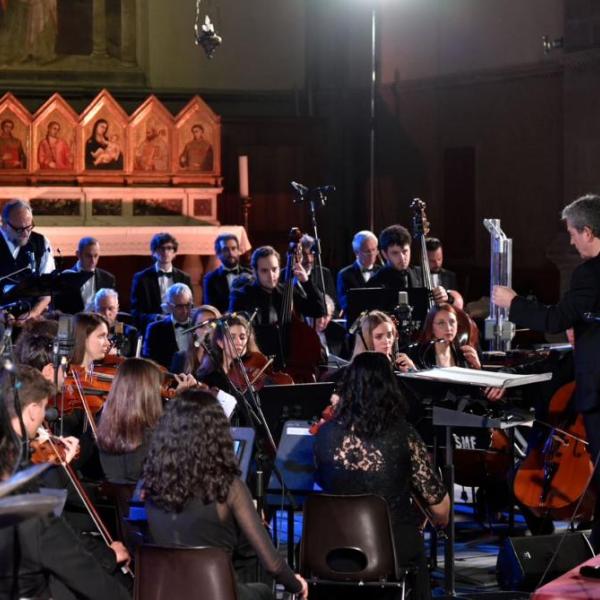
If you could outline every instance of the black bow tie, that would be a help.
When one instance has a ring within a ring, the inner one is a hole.
[[[224,272],[227,274],[239,274],[239,267],[229,268],[223,267]]]
[[[162,277],[173,278],[173,273],[160,270],[157,273],[157,277]]]
[[[361,273],[371,273],[375,270],[372,268],[361,268]]]
[[[174,326],[177,330],[179,328],[184,329],[188,328],[190,326],[189,323],[175,323]]]

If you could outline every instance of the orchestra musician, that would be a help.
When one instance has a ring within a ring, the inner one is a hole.
[[[91,549],[91,541],[85,542],[75,533],[62,516],[51,516],[31,518],[16,526],[0,528],[0,597],[14,598],[54,598],[79,597],[91,600],[104,600],[111,597],[120,600],[130,598],[129,592],[113,575],[118,565],[129,560],[129,556],[124,546],[119,542],[115,542],[97,559],[97,549]],[[13,472],[23,438],[33,439],[44,420],[48,397],[54,393],[53,386],[33,367],[19,366],[16,375],[19,383],[18,396],[25,432],[21,428],[21,423],[15,411],[14,397],[15,389],[7,372],[3,375],[0,419],[11,423],[0,441],[0,480],[4,479]],[[67,442],[65,460],[71,461],[77,446]],[[30,484],[27,489],[31,492],[37,491],[37,486]],[[8,435],[11,429],[14,437]]]
[[[315,238],[307,234],[301,236],[300,242],[302,253],[302,264],[309,278],[318,290],[322,289],[321,271],[318,265],[315,264],[316,243]],[[322,272],[325,289],[325,293],[333,300],[335,305],[337,304],[336,285],[331,270],[323,265]],[[337,305],[335,313],[337,313]]]
[[[265,570],[290,592],[306,598],[308,594],[307,585],[303,578],[294,574],[274,547],[259,517],[246,484],[241,480],[227,418],[215,398],[205,391],[188,390],[169,404],[152,438],[143,473],[144,487],[147,499],[146,507],[151,534],[156,543],[165,545],[206,546],[221,547],[231,555],[236,573],[243,580],[243,568],[240,563],[238,551],[242,539],[246,538],[258,556]],[[270,588],[261,583],[237,583],[238,599],[243,600],[265,600],[274,598]]]
[[[163,413],[163,404],[161,389],[164,374],[156,364],[149,360],[141,358],[128,358],[120,365],[101,413],[97,433],[97,440],[102,468],[107,480],[114,483],[137,483],[141,475],[143,462],[146,456],[151,435]],[[177,376],[177,393],[197,384],[195,379],[190,375]]]
[[[107,321],[103,316],[93,313],[79,313],[73,317],[74,343],[70,363],[72,365],[83,367],[87,372],[93,372],[94,361],[102,360],[108,352],[110,348],[109,333],[109,325]]]
[[[371,278],[370,283],[371,287],[382,287],[400,290],[405,290],[411,288],[423,287],[423,280],[421,268],[411,266],[411,233],[401,225],[391,225],[381,232],[379,238],[379,247],[386,261],[386,265]],[[432,290],[433,300],[438,303],[448,302],[448,296],[444,287],[439,285]]]
[[[92,272],[93,276],[81,285],[79,294],[72,292],[55,295],[54,304],[56,309],[68,314],[74,314],[89,310],[93,302],[95,293],[102,288],[116,288],[115,275],[97,267],[100,256],[100,245],[97,239],[90,237],[84,237],[79,241],[76,253],[77,261],[69,271],[82,272]]]
[[[162,305],[165,301],[166,293],[169,287],[176,283],[183,283],[191,288],[191,279],[189,275],[173,266],[174,261],[178,248],[178,241],[169,233],[162,232],[154,235],[150,241],[150,250],[155,263],[151,266],[134,274],[132,281],[131,296],[131,311],[136,321],[137,326],[143,334],[148,324],[164,316]]]
[[[148,326],[144,340],[144,344],[142,353],[144,357],[150,358],[166,368],[169,368],[176,352],[187,350],[191,334],[185,332],[191,325],[190,317],[193,306],[193,299],[192,292],[189,286],[183,283],[175,283],[169,287],[166,293],[164,302],[162,306],[167,316],[161,320],[155,321]]]
[[[206,322],[205,325],[194,330],[188,339],[188,347],[184,350],[177,351],[173,356],[169,371],[173,373],[178,373],[195,374],[197,371],[205,355],[206,344],[210,343],[208,339],[213,330],[212,323],[207,322],[212,319],[217,319],[221,317],[221,313],[216,307],[209,305],[201,305],[193,310],[191,320],[191,326],[193,327]]]
[[[427,237],[425,241],[427,253],[427,257],[434,287],[440,285],[449,290],[455,290],[457,286],[457,279],[455,273],[443,267],[444,258],[442,242],[438,238],[432,237]]]
[[[230,300],[230,292],[234,279],[243,274],[249,274],[250,270],[244,267],[240,263],[240,255],[239,242],[236,235],[229,233],[219,235],[214,242],[215,254],[221,262],[221,266],[205,275],[203,285],[203,300],[204,304],[215,306],[219,311],[223,313],[227,311]]]
[[[364,352],[354,357],[338,386],[339,402],[330,421],[321,425],[316,435],[314,447],[317,480],[325,492],[337,494],[378,494],[386,499],[389,507],[399,567],[411,563],[417,565],[417,572],[411,576],[412,597],[423,600],[431,598],[428,573],[422,536],[410,504],[410,493],[414,492],[429,509],[435,524],[444,525],[448,522],[450,502],[445,488],[433,470],[426,447],[416,431],[406,420],[407,407],[389,362],[381,352]]]
[[[6,276],[20,269],[25,269],[15,276],[0,282],[0,291],[7,284],[21,281],[34,272],[38,274],[46,274],[56,270],[50,242],[42,235],[33,231],[35,226],[31,206],[25,201],[18,199],[14,199],[5,204],[2,210],[2,224],[0,228],[0,277]],[[16,322],[20,323],[26,320],[39,318],[49,305],[51,296],[46,296],[38,299],[28,312],[23,314]]]
[[[283,300],[283,285],[280,281],[280,254],[270,246],[261,246],[254,251],[251,258],[251,265],[255,280],[241,288],[232,290],[229,311],[234,312],[246,311],[249,315],[257,309],[254,325],[258,345],[262,353],[268,356],[276,356],[276,368],[280,368],[285,364],[287,340],[283,339],[280,322]],[[309,279],[301,263],[296,261],[293,266],[293,277],[302,284],[302,288],[293,284],[293,298],[294,308],[303,316],[316,318],[324,315],[326,311],[321,295]]]
[[[561,213],[572,244],[584,261],[573,272],[569,288],[558,304],[547,306],[519,295],[512,289],[502,286],[493,286],[492,299],[497,306],[510,309],[510,319],[518,325],[550,333],[557,333],[573,326],[576,345],[575,358],[575,408],[583,417],[590,455],[593,462],[597,461],[600,454],[600,370],[597,365],[600,358],[600,321],[585,318],[586,313],[599,314],[600,310],[600,196],[589,194],[577,199],[565,207]],[[600,551],[600,501],[597,501],[592,529],[591,542],[596,552]],[[594,475],[595,487],[600,490],[600,469],[596,468]]]
[[[93,312],[102,315],[107,321],[109,325],[109,336],[113,343],[113,348],[111,351],[117,350],[120,356],[128,357],[134,356],[136,352],[138,339],[138,330],[130,324],[122,323],[118,327],[119,299],[118,292],[111,288],[100,288],[93,297],[92,308]],[[117,333],[117,328],[122,328],[122,333]]]
[[[347,313],[348,307],[348,293],[349,289],[368,287],[371,278],[381,267],[376,263],[378,256],[378,240],[374,233],[367,230],[363,230],[356,233],[352,241],[352,248],[356,258],[355,262],[341,269],[338,274],[337,279],[337,299],[343,313]]]

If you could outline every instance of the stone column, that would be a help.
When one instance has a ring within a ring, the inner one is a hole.
[[[106,29],[107,25],[106,18],[106,0],[93,0],[93,45],[92,56],[98,58],[108,57],[107,46],[107,40]]]
[[[128,66],[134,66],[137,64],[136,25],[136,0],[121,0],[121,61]]]

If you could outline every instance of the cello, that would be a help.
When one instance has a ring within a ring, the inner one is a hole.
[[[548,410],[548,420],[551,427],[550,432],[541,446],[532,448],[517,470],[514,480],[513,488],[515,497],[535,514],[539,516],[549,516],[556,519],[573,519],[588,520],[593,513],[595,501],[595,493],[588,488],[593,472],[593,464],[586,449],[587,443],[582,414],[571,415],[568,408],[575,390],[575,382],[570,382],[560,387],[551,398]],[[579,504],[580,511],[577,515],[573,513]]]

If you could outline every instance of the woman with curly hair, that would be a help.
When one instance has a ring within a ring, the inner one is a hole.
[[[267,571],[290,592],[307,597],[307,585],[303,578],[294,574],[273,546],[257,514],[248,488],[240,478],[227,418],[215,398],[207,391],[187,390],[169,404],[153,435],[143,473],[148,519],[153,538],[158,544],[193,546],[211,546],[223,548],[234,556],[240,542],[240,534],[245,535]],[[272,600],[273,596],[267,585],[256,583],[244,584],[238,583],[238,597],[242,600]]]
[[[399,389],[389,360],[380,352],[364,352],[355,357],[338,386],[339,401],[332,420],[322,425],[316,436],[314,448],[318,480],[325,492],[340,494],[374,493],[383,496],[389,505],[398,560],[400,565],[416,563],[419,568],[413,583],[413,598],[424,599],[430,597],[428,574],[424,552],[422,536],[418,528],[418,520],[411,507],[411,493],[415,494],[429,509],[436,523],[442,525],[447,523],[449,511],[449,498],[443,485],[432,469],[426,447],[416,431],[405,419],[407,404]]]

